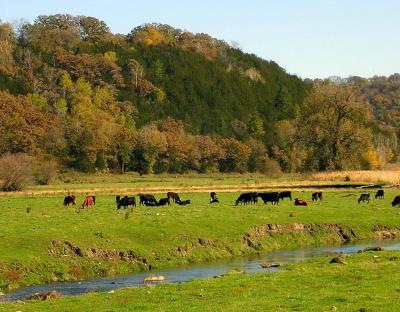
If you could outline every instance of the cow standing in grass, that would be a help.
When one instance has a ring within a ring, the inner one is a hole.
[[[292,200],[292,192],[290,191],[282,191],[284,192],[279,192],[279,199],[282,200],[285,198],[289,198],[291,202]]]
[[[71,204],[74,206],[76,205],[76,196],[74,195],[69,195],[64,198],[64,206],[67,207]]]
[[[169,192],[167,193],[167,197],[170,201],[172,198],[172,201],[176,203],[180,201],[180,198],[178,194],[174,192]]]
[[[368,194],[364,193],[366,194],[361,194],[358,200],[359,205],[362,201],[364,204],[365,200],[368,204],[370,201],[370,194]]]
[[[118,201],[117,205],[117,209],[119,209],[123,206],[125,210],[128,206],[136,207],[136,200],[134,196],[131,197],[125,196],[123,198]]]
[[[258,193],[258,197],[259,197],[263,200],[264,204],[267,204],[269,202],[270,202],[274,205],[279,203],[279,193],[277,192],[264,192],[262,193]]]
[[[394,207],[396,206],[400,207],[400,195],[397,195],[392,202],[392,206]]]
[[[95,196],[86,196],[82,205],[82,209],[86,207],[87,208],[95,204]]]
[[[215,203],[219,203],[219,202],[216,192],[211,192],[210,195],[210,204]]]
[[[312,193],[312,201],[315,202],[313,201],[318,201],[318,198],[321,202],[323,198],[323,193],[321,192],[314,192],[316,193]]]
[[[378,190],[375,196],[375,199],[384,199],[384,190],[380,189],[381,190]]]

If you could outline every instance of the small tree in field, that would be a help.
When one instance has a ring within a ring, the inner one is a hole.
[[[28,183],[31,178],[31,158],[25,154],[6,154],[0,158],[0,172],[1,190],[6,192],[15,191],[20,191],[24,189]]]

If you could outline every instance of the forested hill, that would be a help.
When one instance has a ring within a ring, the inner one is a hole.
[[[112,34],[105,23],[93,17],[63,15],[40,16],[32,23],[25,23],[16,28],[6,23],[0,24],[0,155],[22,153],[45,159],[55,159],[60,164],[83,170],[134,170],[142,173],[157,172],[257,171],[276,174],[282,171],[297,171],[351,168],[375,168],[386,162],[396,160],[398,113],[387,114],[385,109],[390,106],[393,113],[396,109],[396,95],[382,106],[371,83],[356,79],[338,83],[303,80],[287,73],[277,64],[246,53],[206,34],[194,34],[162,24],[147,24],[134,28],[128,35]]]
[[[237,122],[242,127],[241,121],[247,125],[254,116],[261,117],[267,126],[273,120],[282,118],[282,109],[287,114],[292,114],[294,106],[302,102],[306,88],[304,82],[295,76],[289,75],[274,62],[268,62],[253,55],[249,55],[231,47],[226,43],[204,34],[192,34],[166,25],[150,24],[134,28],[127,36],[111,34],[107,25],[96,19],[88,17],[76,17],[65,15],[41,16],[32,24],[23,25],[17,34],[7,34],[6,25],[3,25],[2,37],[9,36],[9,60],[3,60],[0,82],[0,88],[9,90],[14,94],[39,94],[45,96],[48,107],[54,109],[56,102],[65,98],[60,82],[63,75],[67,75],[73,82],[79,79],[85,80],[92,88],[106,87],[114,91],[116,101],[129,101],[138,112],[135,121],[139,127],[152,120],[165,119],[168,115],[184,122],[193,133],[231,135]],[[68,109],[72,105],[67,99]]]

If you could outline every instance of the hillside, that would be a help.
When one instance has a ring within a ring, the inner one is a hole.
[[[259,171],[274,174],[281,170],[292,171],[339,169],[343,167],[371,168],[378,164],[370,160],[380,155],[365,156],[367,150],[354,146],[352,152],[360,161],[339,163],[338,157],[311,155],[313,149],[321,153],[320,149],[296,144],[305,138],[297,138],[304,99],[313,87],[313,82],[288,74],[277,64],[243,52],[222,41],[203,34],[194,34],[162,24],[147,24],[134,28],[128,35],[112,34],[105,23],[93,17],[64,15],[40,16],[31,24],[23,24],[16,30],[6,23],[0,24],[0,133],[4,139],[0,145],[0,155],[8,153],[24,153],[47,159],[56,159],[59,163],[82,170],[134,170],[142,173],[157,172]],[[361,122],[363,129],[369,125],[382,134],[383,120],[378,116]],[[389,149],[393,155],[397,149],[392,140],[384,146],[386,155]],[[385,132],[385,137],[393,137],[394,123]],[[394,155],[381,157],[385,162]],[[366,111],[371,104],[365,103]],[[326,144],[323,137],[320,144]]]

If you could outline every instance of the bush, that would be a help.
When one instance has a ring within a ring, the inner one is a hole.
[[[15,191],[19,191],[23,190],[31,179],[31,158],[25,154],[6,154],[0,158],[0,170],[1,190],[6,192]]]
[[[33,172],[33,176],[36,183],[40,185],[47,185],[51,183],[55,178],[57,174],[58,166],[57,162],[53,160],[43,159],[39,159],[35,161],[35,163]]]
[[[255,165],[255,170],[268,176],[269,177],[278,177],[282,175],[282,172],[279,164],[278,161],[270,159],[267,157],[261,157],[256,160]]]

